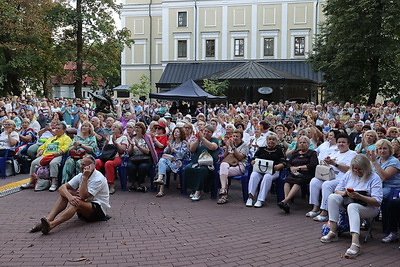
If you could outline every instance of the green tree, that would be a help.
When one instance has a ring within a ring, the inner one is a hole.
[[[400,83],[400,66],[399,62],[400,48],[399,36],[400,22],[397,17],[400,12],[400,1],[384,0],[328,0],[324,10],[327,20],[322,24],[321,33],[317,36],[314,48],[314,53],[310,57],[310,61],[316,70],[324,72],[325,89],[330,92],[333,100],[342,100],[365,101],[369,104],[374,103],[378,93],[388,97],[398,94],[398,90]]]
[[[206,92],[213,95],[218,96],[225,96],[225,91],[229,86],[229,80],[219,81],[215,78],[210,78],[212,79],[203,79],[203,87]]]
[[[75,7],[68,3],[76,1],[67,1],[66,6],[70,8],[69,17],[67,21],[72,22],[71,27],[65,29],[65,35],[69,45],[75,44],[73,51],[76,52],[74,60],[78,66],[75,75],[75,96],[79,98],[82,97],[82,78],[87,75],[93,78],[93,82],[95,87],[99,77],[110,77],[110,81],[117,81],[116,76],[119,77],[120,59],[120,54],[123,50],[123,46],[132,44],[134,42],[130,38],[130,31],[125,28],[121,30],[117,30],[113,16],[114,12],[119,12],[120,6],[116,4],[114,0],[77,0]],[[73,36],[73,40],[69,39]]]
[[[151,86],[149,77],[145,75],[142,75],[140,78],[140,82],[132,85],[129,91],[135,96],[144,96],[148,97],[149,93],[151,92],[152,86]]]
[[[21,94],[23,84],[28,84],[34,88],[45,88],[47,83],[39,81],[48,81],[48,76],[44,79],[42,74],[59,69],[59,65],[52,57],[54,54],[54,48],[52,44],[52,24],[48,19],[48,15],[58,4],[50,0],[39,0],[35,1],[23,0],[0,0],[0,81],[2,81],[2,95],[10,94],[17,95]]]

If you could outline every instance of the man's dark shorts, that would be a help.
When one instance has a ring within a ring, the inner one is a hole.
[[[102,210],[100,204],[93,202],[91,202],[93,211],[90,217],[88,218],[85,217],[80,214],[79,212],[77,213],[78,217],[88,222],[101,221],[105,219],[105,215]]]

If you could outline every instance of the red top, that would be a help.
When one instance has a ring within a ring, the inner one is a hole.
[[[168,142],[168,138],[167,135],[162,135],[160,136],[155,136],[155,137],[158,141],[159,142],[164,145],[164,148],[158,148],[156,145],[155,151],[156,149],[157,154],[163,151],[165,150],[163,149],[167,146]]]

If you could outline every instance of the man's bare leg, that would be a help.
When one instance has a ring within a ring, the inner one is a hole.
[[[43,226],[42,231],[45,235],[46,234],[51,230],[60,224],[67,221],[72,218],[75,214],[77,212],[79,212],[82,216],[86,218],[90,218],[93,212],[93,208],[91,202],[80,201],[78,206],[69,205],[59,217],[51,221],[47,218],[42,218],[42,222]]]

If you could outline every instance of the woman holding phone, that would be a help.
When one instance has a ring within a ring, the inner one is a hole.
[[[380,178],[372,169],[371,163],[366,156],[362,154],[358,154],[351,160],[350,169],[345,175],[336,188],[335,192],[328,197],[328,208],[330,228],[330,232],[319,240],[323,243],[327,243],[338,240],[337,223],[339,219],[339,209],[346,209],[349,217],[350,231],[352,238],[351,245],[344,254],[345,258],[356,258],[361,252],[361,248],[359,240],[360,232],[360,220],[377,216],[383,198],[382,189],[382,183]]]

